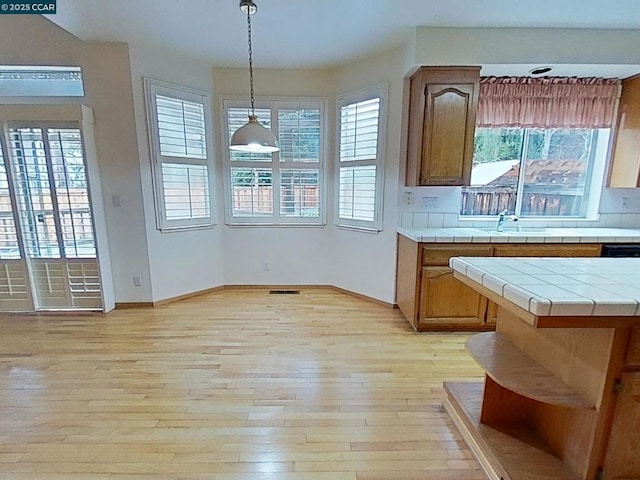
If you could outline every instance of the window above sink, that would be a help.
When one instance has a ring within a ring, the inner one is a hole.
[[[598,202],[599,195],[591,195],[592,191],[600,188],[602,183],[602,167],[606,159],[606,148],[609,138],[610,129],[520,128],[476,128],[471,185],[462,188],[461,215],[496,215],[503,210],[521,217],[567,217],[584,218],[588,216],[590,200]]]
[[[496,216],[503,211],[519,217],[549,219],[557,218],[586,219],[595,218],[602,188],[610,133],[620,83],[618,79],[553,77],[536,78],[524,77],[481,77],[470,186],[463,187],[460,216]]]

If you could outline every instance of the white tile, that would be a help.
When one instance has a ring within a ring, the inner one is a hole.
[[[530,275],[545,274],[549,274],[549,272],[540,266],[533,263],[527,263],[523,262],[522,264],[518,266],[518,272]]]
[[[466,271],[466,276],[470,278],[472,280],[480,284],[482,284],[482,278],[484,274],[483,270],[477,267],[473,266],[467,266]]]
[[[508,300],[512,302],[518,306],[528,311],[530,301],[532,297],[530,293],[523,289],[516,286],[507,284],[503,288],[503,297]]]
[[[600,222],[606,227],[615,227],[620,226],[621,222],[621,214],[617,213],[611,213],[607,214],[601,214]]]
[[[459,218],[458,214],[452,213],[446,213],[444,214],[443,225],[445,227],[457,227],[459,223]]]
[[[424,228],[428,226],[428,214],[426,213],[414,213],[413,216],[413,227],[416,228]]]
[[[600,285],[605,285],[618,284],[614,280],[602,275],[596,275],[576,273],[572,273],[570,276],[566,276],[567,280],[556,283],[559,285],[581,284]]]
[[[482,267],[486,272],[495,276],[500,276],[504,274],[516,274],[520,273],[512,268],[497,264],[488,265]]]
[[[508,239],[509,240],[508,236],[495,235],[491,235],[490,239],[490,243],[508,243]]]
[[[453,257],[449,259],[449,265],[453,270],[458,271],[463,273],[465,272],[468,265],[467,261],[459,257]]]
[[[505,284],[507,284],[506,280],[488,273],[486,273],[483,277],[482,281],[482,285],[495,293],[499,295],[503,295],[503,288]]]
[[[453,238],[453,243],[471,243],[472,239],[472,237],[467,235],[461,234],[463,235],[457,235],[454,237]]]
[[[405,228],[409,228],[413,227],[413,215],[414,214],[405,212],[401,214],[400,225],[401,227]]]
[[[582,282],[573,278],[573,276],[567,276],[556,273],[540,273],[542,274],[535,273],[537,274],[532,274],[534,277],[549,285],[553,286],[566,285],[574,285],[572,284],[584,285],[585,282]]]
[[[508,283],[518,285],[545,285],[546,282],[535,277],[530,275],[519,273],[513,274],[505,274],[499,275],[499,278],[503,280]]]
[[[529,306],[529,311],[535,315],[542,316],[549,315],[551,307],[551,301],[546,298],[536,297],[531,298]]]
[[[570,292],[575,295],[582,297],[591,299],[595,301],[599,299],[605,299],[611,297],[611,292],[602,289],[597,286],[586,284],[574,284],[572,285],[562,285],[562,290]]]
[[[615,316],[634,316],[638,306],[638,302],[628,300],[622,299],[600,300],[596,300],[593,315],[597,315],[602,316],[602,315]]]
[[[584,299],[577,297],[579,298],[553,298],[549,314],[551,315],[566,316],[592,316],[594,306],[594,302],[588,299]]]
[[[531,296],[546,298],[552,300],[556,298],[579,298],[578,296],[553,285],[545,284],[530,284],[521,287],[529,292],[530,292]]]
[[[633,300],[640,303],[640,287],[632,285],[624,285],[614,284],[612,285],[600,285],[600,288],[605,291],[609,292],[613,295],[619,296],[624,298]]]
[[[442,213],[429,213],[428,216],[427,225],[432,228],[442,228],[444,225],[444,214]]]

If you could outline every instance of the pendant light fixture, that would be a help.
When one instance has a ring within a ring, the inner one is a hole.
[[[252,53],[251,16],[257,12],[257,7],[253,0],[240,0],[240,10],[247,15],[248,33],[248,50],[249,64],[250,86],[250,113],[248,117],[248,122],[237,130],[232,136],[229,148],[234,151],[258,153],[271,153],[279,150],[278,142],[272,132],[259,123],[255,114],[254,99],[254,89],[253,68]]]

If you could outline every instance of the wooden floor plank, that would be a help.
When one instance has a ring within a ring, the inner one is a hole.
[[[213,293],[157,308],[120,310],[104,315],[0,315],[0,478],[10,480],[37,479],[139,480],[144,479],[277,480],[482,479],[479,466],[441,405],[444,398],[443,379],[480,379],[483,373],[465,351],[465,334],[416,334],[398,311],[327,289],[304,289],[297,296],[270,296],[263,289],[238,289]]]

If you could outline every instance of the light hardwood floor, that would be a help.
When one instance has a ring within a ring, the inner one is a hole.
[[[478,379],[483,373],[464,350],[465,334],[416,334],[398,311],[327,289],[304,289],[299,296],[269,295],[262,289],[236,289],[223,291],[152,309],[119,310],[107,315],[6,315],[0,317],[0,479],[93,480],[156,479],[277,480],[480,480],[484,478],[474,458],[441,406],[444,396],[443,379]]]

